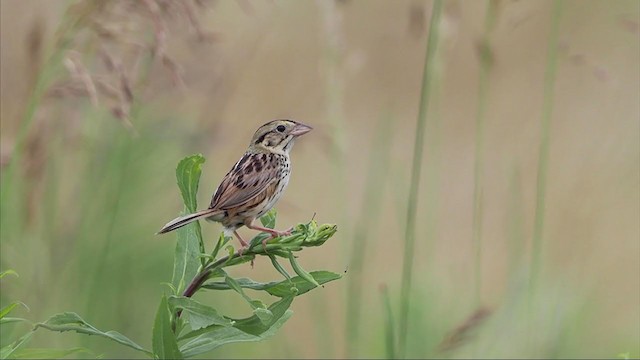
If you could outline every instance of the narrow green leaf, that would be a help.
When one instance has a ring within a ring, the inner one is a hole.
[[[22,318],[8,317],[4,317],[0,319],[0,325],[5,324],[19,322],[26,322],[32,324],[29,320]]]
[[[10,269],[0,272],[0,279],[4,277],[6,275],[16,275],[14,276],[18,277],[18,273],[11,269]]]
[[[294,295],[297,296],[301,295],[313,289],[318,286],[299,276],[297,276],[292,278],[290,282],[286,280],[278,283],[277,284],[266,289],[272,296],[285,297]],[[313,277],[317,284],[321,285],[341,278],[343,275],[327,271],[314,271],[309,274]],[[296,293],[293,292],[292,288],[298,289]]]
[[[320,284],[305,270],[299,265],[295,257],[292,252],[289,252],[289,259],[292,266],[292,267],[297,274],[305,280],[316,286],[320,286]]]
[[[204,244],[202,238],[200,225],[197,221],[183,227],[177,230],[177,240],[174,261],[172,284],[176,290],[175,295],[181,294],[186,285],[196,274],[200,265],[204,263],[205,259],[201,258],[200,254],[205,252]],[[201,167],[205,160],[202,155],[197,154],[187,157],[180,161],[176,169],[176,175],[178,186],[181,192],[187,213],[194,213],[197,209],[197,193],[201,172]]]
[[[226,284],[232,289],[241,295],[249,304],[254,311],[254,315],[255,315],[265,324],[269,323],[273,319],[273,314],[267,308],[265,304],[260,300],[255,300],[250,298],[242,289],[242,287],[239,282],[231,277],[227,276],[225,279]]]
[[[255,307],[253,303],[252,305],[253,300],[245,294],[237,280],[229,276],[225,276],[225,282],[231,289],[235,291],[243,297],[251,306],[251,307],[255,309]]]
[[[260,220],[263,226],[267,228],[274,229],[276,224],[277,212],[276,210],[272,208],[271,210],[270,210],[264,215],[260,218]]]
[[[286,279],[290,281],[291,279],[290,275],[288,273],[277,261],[276,257],[273,255],[269,254],[270,259],[272,263],[272,264],[277,271],[283,275]]]
[[[260,283],[248,278],[237,278],[239,279],[234,279],[240,287],[255,290],[264,290],[269,287],[278,284],[279,282]],[[205,283],[202,287],[203,288],[211,290],[230,290],[232,289],[227,282],[223,281],[214,281]]]
[[[288,280],[270,282],[266,283],[262,283],[246,278],[241,278],[235,279],[238,286],[254,290],[265,290],[274,296],[281,297],[285,297],[295,295],[301,295],[317,287],[298,275]],[[342,276],[339,274],[327,271],[314,271],[309,274],[321,285],[334,280],[340,279]],[[213,290],[230,290],[231,288],[226,282],[220,281],[211,282],[205,283],[202,288]],[[297,292],[293,291],[293,288],[297,289]]]
[[[211,255],[213,259],[215,259],[220,249],[222,249],[231,239],[231,237],[226,237],[224,236],[224,232],[221,232],[217,243]]]
[[[139,351],[143,352],[149,355],[154,355],[150,352],[118,332],[114,331],[110,331],[104,332],[94,327],[81,318],[79,315],[71,312],[66,312],[64,313],[56,314],[43,323],[36,324],[35,329],[41,327],[53,331],[65,332],[66,331],[74,331],[78,333],[90,335],[95,335],[106,338]]]
[[[161,359],[182,359],[183,357],[180,351],[179,351],[176,338],[171,328],[171,316],[166,297],[163,295],[155,319],[153,329],[152,346],[155,357]]]
[[[11,355],[22,346],[26,344],[29,341],[35,330],[30,331],[12,343],[0,348],[0,359],[15,358]]]
[[[18,359],[59,359],[67,356],[73,354],[79,353],[83,353],[92,354],[89,350],[81,347],[75,347],[77,348],[63,349],[35,348],[32,348],[19,350],[13,354],[13,358]]]
[[[22,305],[23,306],[28,310],[29,308],[23,303],[19,301],[16,301],[0,309],[0,319],[4,318],[7,315],[18,305]]]
[[[184,297],[170,297],[168,301],[172,307],[182,309],[182,315],[189,324],[192,330],[196,330],[202,328],[212,325],[231,326],[234,322],[230,320],[218,314],[218,313],[215,309],[190,298]]]

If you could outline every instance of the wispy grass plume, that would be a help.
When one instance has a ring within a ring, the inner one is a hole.
[[[424,143],[424,132],[426,125],[426,119],[428,111],[431,86],[431,79],[435,70],[435,58],[439,40],[438,31],[442,9],[442,0],[436,0],[433,4],[429,33],[427,40],[426,52],[421,90],[421,97],[417,122],[409,195],[407,205],[407,215],[405,231],[405,243],[403,259],[403,267],[401,283],[401,303],[399,323],[399,348],[398,353],[399,357],[404,357],[408,331],[409,307],[409,301],[411,293],[412,275],[415,238],[416,216],[417,204]]]

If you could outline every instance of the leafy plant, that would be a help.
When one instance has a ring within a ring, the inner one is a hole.
[[[162,296],[154,321],[152,333],[152,349],[148,350],[117,331],[102,331],[88,323],[77,314],[70,312],[55,315],[44,322],[36,324],[33,331],[39,328],[62,332],[73,331],[83,334],[100,336],[143,353],[151,358],[172,359],[193,357],[229,343],[260,341],[274,335],[292,315],[291,305],[294,298],[328,282],[339,279],[341,275],[327,271],[306,271],[298,262],[294,254],[307,247],[320,246],[338,231],[335,225],[319,225],[312,220],[307,223],[297,225],[289,236],[270,239],[262,243],[269,235],[262,233],[252,239],[247,249],[237,251],[229,243],[230,238],[221,234],[211,253],[206,253],[200,225],[196,222],[177,230],[177,240],[173,276],[170,286],[171,294]],[[244,299],[252,310],[252,316],[238,319],[220,314],[216,309],[192,298],[199,290],[232,290]],[[197,207],[196,195],[201,174],[201,166],[205,160],[201,154],[184,158],[176,168],[177,182],[183,198],[186,212],[194,212]],[[285,280],[262,283],[246,278],[234,278],[224,269],[253,261],[257,255],[269,257],[274,268],[283,276]],[[268,305],[259,300],[252,299],[244,290],[263,291],[279,299]],[[274,209],[260,219],[265,227],[274,228],[277,215]],[[279,262],[278,258],[286,259],[297,276],[291,276]]]
[[[61,358],[71,354],[82,352],[88,352],[86,349],[77,347],[68,349],[27,348],[23,348],[30,340],[36,328],[34,328],[11,342],[0,347],[0,359],[4,359],[11,358],[16,359],[47,358]],[[0,326],[3,326],[2,333],[6,333],[5,327],[10,324],[23,323],[33,325],[28,319],[7,316],[19,305],[28,310],[27,305],[19,301],[15,301],[7,305],[0,308]],[[5,271],[0,272],[0,280],[7,275],[19,275],[13,270],[10,269]]]

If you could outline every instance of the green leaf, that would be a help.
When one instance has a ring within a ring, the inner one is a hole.
[[[19,322],[26,322],[32,324],[29,320],[22,318],[8,317],[4,317],[0,319],[0,325],[5,324]]]
[[[286,280],[280,282],[273,286],[271,286],[266,290],[272,295],[280,297],[285,297],[293,295],[292,287],[293,288],[297,289],[296,296],[301,295],[315,288],[316,285],[299,276],[297,276],[292,278],[290,282]],[[313,277],[317,284],[321,285],[341,278],[343,275],[327,271],[314,271],[309,274]]]
[[[274,229],[276,223],[277,211],[273,208],[270,210],[264,215],[260,218],[260,220],[263,226],[267,228]]]
[[[273,318],[273,313],[269,310],[265,308],[260,307],[256,307],[253,312],[260,320],[263,324],[268,324]]]
[[[145,353],[149,355],[154,355],[150,352],[118,332],[114,331],[110,331],[104,332],[96,328],[89,324],[78,315],[71,312],[66,312],[64,313],[56,314],[43,323],[37,323],[34,329],[41,327],[53,331],[65,332],[66,331],[74,331],[78,333],[90,335],[95,335],[109,339],[126,346]]]
[[[304,279],[317,287],[319,284],[310,274],[299,265],[295,257],[292,252],[289,252],[289,259],[292,266],[292,267],[297,274]]]
[[[226,284],[232,289],[237,292],[247,301],[254,311],[254,315],[258,317],[259,320],[265,324],[269,323],[272,319],[273,315],[263,302],[259,300],[254,300],[247,296],[242,289],[242,286],[236,280],[231,277],[227,276],[225,279]]]
[[[284,276],[287,280],[291,280],[291,278],[287,271],[279,264],[275,256],[271,254],[269,254],[270,259],[275,269]]]
[[[190,298],[184,297],[169,297],[169,305],[174,308],[178,308],[182,310],[182,315],[189,324],[192,330],[196,330],[202,328],[212,325],[231,326],[234,322],[218,314],[218,312],[213,308],[196,301]]]
[[[237,278],[239,279],[234,279],[239,287],[255,290],[264,290],[269,287],[278,284],[278,282],[260,283],[248,278]],[[201,287],[211,290],[228,290],[232,289],[227,282],[221,281],[217,281],[213,282],[207,282]]]
[[[272,320],[266,324],[261,321],[257,315],[241,320],[237,320],[235,326],[229,327],[214,326],[205,329],[201,329],[195,337],[183,345],[180,349],[185,357],[192,357],[212,350],[220,346],[231,343],[259,341],[263,340],[275,334],[278,329],[289,319],[293,312],[288,309],[294,297],[289,297],[280,300],[269,307],[269,311],[273,314]]]
[[[12,354],[22,346],[26,344],[30,339],[33,334],[35,329],[30,331],[12,343],[0,348],[0,359],[4,359],[13,358]]]
[[[200,225],[197,221],[183,227],[177,230],[177,240],[174,261],[174,266],[172,280],[172,285],[176,290],[175,294],[178,295],[183,291],[185,286],[196,274],[199,268],[205,261],[200,255],[205,252],[204,245],[202,238]],[[205,160],[203,156],[198,154],[187,157],[180,161],[176,170],[176,174],[177,182],[181,192],[187,213],[194,213],[197,209],[197,193],[201,172],[201,166]]]
[[[90,351],[84,348],[76,347],[77,348],[63,349],[35,348],[24,349],[16,352],[13,356],[13,358],[18,359],[57,359],[65,357],[72,354],[79,353],[83,353],[92,354]]]
[[[224,232],[221,232],[217,243],[211,255],[213,259],[215,259],[220,249],[222,249],[231,239],[231,237],[226,237],[224,236]]]
[[[289,280],[277,281],[265,283],[261,283],[247,278],[242,278],[234,279],[237,285],[242,288],[246,288],[254,290],[265,290],[273,296],[284,297],[295,295],[301,295],[317,287],[298,275]],[[321,285],[334,280],[340,279],[342,276],[339,274],[327,271],[314,271],[309,274]],[[226,282],[218,281],[205,283],[202,288],[213,290],[230,290],[231,288]],[[292,288],[296,288],[297,292],[293,291]]]
[[[18,277],[18,273],[11,269],[10,269],[0,272],[0,279],[4,277],[6,275],[16,275],[14,276]]]
[[[172,280],[172,287],[176,290],[175,294],[181,294],[186,286],[196,275],[201,263],[200,254],[201,254],[200,243],[201,236],[199,229],[199,224],[193,223],[185,226],[177,230],[177,240],[174,259],[174,266]]]
[[[161,359],[182,359],[183,355],[179,351],[176,338],[172,330],[170,320],[171,316],[166,297],[163,296],[157,311],[154,323],[153,329],[152,346],[155,357]]]
[[[181,192],[186,208],[189,213],[193,213],[197,211],[197,199],[196,195],[198,190],[199,182],[202,171],[201,166],[205,162],[205,158],[200,154],[194,154],[196,155],[188,156],[180,161],[176,169],[177,182]]]
[[[0,309],[0,319],[4,318],[7,315],[18,305],[22,305],[23,306],[28,310],[29,308],[23,303],[19,301],[16,301]]]

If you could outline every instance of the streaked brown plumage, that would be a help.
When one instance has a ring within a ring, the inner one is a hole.
[[[296,138],[310,131],[311,127],[292,120],[274,120],[263,125],[256,131],[246,152],[225,176],[215,192],[208,208],[195,213],[179,217],[166,224],[158,233],[164,233],[172,231],[194,221],[205,218],[206,220],[220,222],[224,227],[226,231],[233,232],[239,240],[244,248],[248,245],[236,231],[243,225],[251,229],[267,232],[274,237],[288,234],[290,231],[280,231],[255,225],[254,221],[272,208],[282,195],[289,181],[291,169],[289,153]]]

